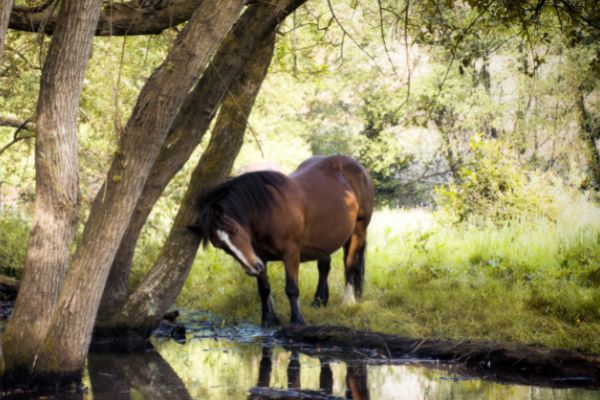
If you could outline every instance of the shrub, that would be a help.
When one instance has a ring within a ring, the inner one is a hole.
[[[455,182],[437,188],[435,198],[437,205],[459,222],[468,221],[468,222],[481,221],[490,222],[496,225],[504,225],[510,221],[533,215],[546,217],[552,220],[556,219],[558,212],[557,208],[553,205],[553,196],[549,193],[550,182],[539,183],[539,179],[532,180],[528,174],[512,159],[505,154],[501,141],[482,139],[479,135],[475,135],[470,143],[471,159],[460,168]]]
[[[19,277],[25,261],[29,231],[29,223],[21,217],[11,212],[4,212],[0,214],[0,274]]]

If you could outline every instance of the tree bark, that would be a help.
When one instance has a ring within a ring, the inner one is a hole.
[[[580,112],[580,125],[581,137],[586,148],[586,157],[588,165],[588,177],[589,185],[596,191],[600,191],[600,154],[597,147],[597,141],[600,140],[600,124],[595,124],[592,116],[586,107],[583,89],[580,88],[577,92],[577,106]]]
[[[81,241],[75,253],[62,290],[43,346],[37,358],[36,375],[58,375],[67,379],[79,379],[85,360],[99,303],[113,259],[148,175],[175,116],[182,104],[186,94],[193,86],[216,49],[239,15],[242,7],[242,0],[221,0],[218,8],[213,1],[204,0],[195,11],[186,27],[182,30],[164,62],[151,76],[139,95],[136,105],[122,135],[106,180],[95,200],[85,227]]]
[[[207,130],[219,105],[232,84],[239,76],[262,39],[274,30],[278,23],[306,0],[280,0],[269,4],[261,3],[253,4],[245,12],[224,41],[199,83],[188,97],[175,121],[151,171],[114,261],[98,315],[99,323],[105,325],[104,320],[111,320],[116,312],[126,303],[128,294],[128,279],[135,248],[140,233],[152,209],[169,182],[187,161]]]
[[[13,8],[14,0],[4,0],[2,4],[0,4],[0,66],[3,61],[3,55],[4,45],[6,38],[6,34],[12,9]]]
[[[163,8],[157,8],[153,7],[143,8],[139,6],[139,1],[132,1],[125,3],[110,2],[107,6],[103,7],[95,32],[96,36],[113,36],[157,34],[169,28],[188,21],[194,11],[203,0],[172,0]],[[53,14],[54,8],[53,6],[30,9],[17,6],[10,15],[10,29],[31,32],[41,32],[51,35],[57,28],[57,17]]]
[[[62,2],[58,18],[60,22],[51,42],[43,69],[36,116],[37,135],[35,157],[36,179],[36,197],[25,266],[13,314],[4,336],[4,357],[7,369],[31,368],[43,342],[50,322],[50,315],[56,303],[66,271],[79,214],[80,200],[77,158],[76,123],[80,96],[85,72],[92,45],[93,30],[98,18],[101,0],[67,0]]]
[[[242,145],[248,118],[267,71],[273,52],[276,32],[272,31],[256,51],[246,68],[223,102],[209,144],[194,171],[189,185],[169,235],[153,268],[132,294],[123,309],[104,327],[97,327],[97,332],[101,335],[128,332],[130,336],[146,339],[175,300],[181,289],[191,267],[199,245],[199,241],[196,235],[187,228],[194,223],[197,213],[197,200],[201,192],[227,178]]]

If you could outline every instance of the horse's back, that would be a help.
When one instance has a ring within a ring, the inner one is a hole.
[[[370,175],[361,164],[349,157],[341,156],[332,156],[328,157],[318,156],[309,159],[302,163],[295,172],[291,174],[290,178],[302,194],[303,232],[301,242],[303,250],[303,259],[315,259],[319,255],[328,255],[342,246],[347,242],[355,231],[358,221],[363,221],[364,227],[368,225],[371,217],[373,206],[373,192]]]
[[[307,192],[314,194],[317,192],[323,192],[323,195],[330,197],[337,193],[342,196],[347,196],[349,189],[355,197],[358,208],[358,218],[365,219],[368,224],[373,210],[374,194],[372,180],[367,170],[357,161],[350,157],[341,155],[334,156],[318,156],[312,157],[303,162],[290,177],[304,184]]]

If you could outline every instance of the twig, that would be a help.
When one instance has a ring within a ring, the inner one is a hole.
[[[407,120],[409,116],[409,105],[411,85],[411,73],[412,75],[410,64],[410,55],[408,41],[408,20],[409,14],[410,0],[407,0],[405,11],[404,30],[405,50],[405,54],[407,70],[407,91],[405,100],[407,113],[406,111]]]
[[[376,69],[384,76],[384,73],[379,66],[373,56],[366,51],[356,40],[345,28],[341,23],[336,14],[331,3],[331,0],[327,0],[328,7],[334,20],[339,27],[342,31],[344,35],[349,37],[350,39],[360,51],[368,57],[373,63]],[[343,44],[343,38],[342,41]],[[343,45],[342,48],[343,50]]]
[[[569,14],[573,15],[578,18],[585,22],[592,27],[598,29],[600,29],[600,24],[593,20],[589,19],[585,17],[571,4],[568,1],[564,0],[559,0],[568,10]]]
[[[17,128],[22,130],[35,131],[35,125],[32,121],[28,119],[26,120],[22,120],[10,117],[0,117],[0,126],[11,127]]]
[[[35,137],[35,135],[19,136],[19,132],[24,129],[26,125],[30,123],[30,121],[28,120],[24,120],[20,126],[18,126],[13,135],[13,137],[12,141],[7,144],[0,149],[0,156],[9,148],[16,143],[22,140],[23,140]]]
[[[390,55],[390,52],[387,46],[385,35],[384,25],[383,10],[381,2],[381,0],[377,0],[378,4],[379,15],[380,25],[379,23],[380,33],[384,50],[392,68],[394,75],[398,76],[398,74],[396,68]]]

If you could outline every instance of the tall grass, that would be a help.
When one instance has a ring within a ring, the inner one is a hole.
[[[334,255],[330,283],[330,305],[322,309],[310,308],[318,276],[315,263],[302,264],[300,276],[301,305],[308,322],[314,324],[341,324],[359,328],[410,336],[465,339],[474,338],[535,343],[596,353],[600,353],[600,342],[596,339],[600,333],[600,209],[582,197],[568,204],[554,221],[535,217],[514,222],[500,228],[489,225],[452,225],[441,215],[423,209],[401,210],[382,209],[376,212],[369,228],[365,296],[353,307],[340,307],[344,284],[342,261],[340,251]],[[210,248],[199,253],[190,278],[178,300],[179,306],[211,310],[229,321],[247,320],[260,322],[260,307],[255,281],[246,276],[235,262],[223,253]],[[277,312],[285,321],[289,316],[289,308],[284,292],[284,271],[281,263],[271,263],[269,269]]]

